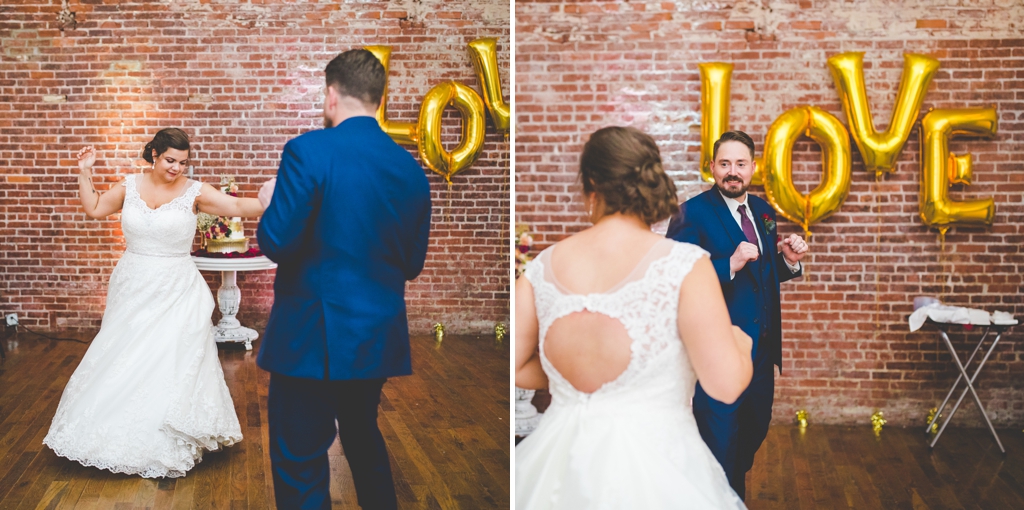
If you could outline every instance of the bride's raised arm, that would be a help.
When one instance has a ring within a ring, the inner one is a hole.
[[[102,219],[118,211],[122,208],[125,196],[125,187],[118,185],[102,193],[96,190],[91,171],[96,159],[95,151],[92,146],[87,146],[79,151],[77,155],[78,165],[80,170],[79,179],[79,199],[87,216],[94,219]]]
[[[225,194],[208,183],[202,185],[201,193],[196,200],[199,211],[217,216],[236,217],[256,217],[263,214],[264,208],[257,198],[241,198]]]

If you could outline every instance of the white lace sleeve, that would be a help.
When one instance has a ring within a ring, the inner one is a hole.
[[[537,287],[543,274],[543,263],[538,260],[540,255],[531,260],[526,262],[522,277],[525,277],[535,289]]]
[[[710,253],[696,245],[685,243],[678,243],[674,246],[670,257],[675,261],[665,267],[665,279],[670,282],[680,284],[693,268],[694,265],[700,258],[705,256],[710,257]]]
[[[187,204],[191,207],[197,197],[201,194],[203,183],[200,181],[194,181],[189,187],[186,191],[183,197],[183,202]]]

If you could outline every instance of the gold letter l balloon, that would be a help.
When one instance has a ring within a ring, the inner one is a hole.
[[[484,104],[479,95],[469,87],[461,83],[452,81],[439,84],[429,91],[422,101],[418,127],[419,143],[419,153],[422,161],[433,171],[443,176],[450,186],[452,176],[473,164],[482,150],[485,132]],[[451,152],[446,151],[441,143],[441,125],[443,110],[449,105],[453,105],[462,114],[462,142]]]
[[[967,184],[971,182],[971,163],[970,154],[956,156],[950,153],[948,143],[950,138],[955,135],[994,136],[997,129],[997,116],[994,108],[974,109],[937,109],[930,112],[922,119],[921,132],[922,167],[921,172],[921,188],[919,192],[920,216],[927,226],[938,228],[944,236],[950,225],[957,223],[981,225],[991,225],[994,217],[994,202],[992,198],[959,202],[950,200],[947,193],[952,182]]]
[[[387,111],[388,87],[386,78],[384,93],[380,104],[376,112],[376,118],[382,130],[390,136],[396,143],[405,144],[416,144],[418,140],[416,130],[417,127],[415,123],[407,122],[400,122],[392,121],[387,119]],[[385,69],[385,77],[389,68],[389,64],[391,49],[389,46],[368,46],[364,48],[374,54],[383,65]]]
[[[899,90],[888,129],[881,133],[875,131],[875,127],[866,96],[863,72],[863,52],[851,52],[829,57],[828,62],[845,113],[867,170],[874,171],[876,175],[894,171],[896,161],[918,116],[928,86],[939,65],[938,60],[924,55],[904,54],[904,67]]]
[[[791,109],[780,116],[770,127],[765,141],[764,168],[761,172],[765,180],[765,192],[770,203],[783,216],[801,225],[806,233],[810,235],[809,226],[829,216],[841,207],[849,191],[851,179],[851,157],[848,131],[834,116],[814,106],[805,106]],[[792,153],[795,142],[804,132],[821,146],[823,174],[821,183],[805,197],[795,189],[792,179]]]
[[[701,83],[701,151],[700,171],[702,179],[709,183],[714,183],[714,179],[711,169],[714,143],[728,130],[730,107],[731,75],[734,64],[718,62],[710,62],[698,64]],[[755,172],[752,178],[751,185],[760,186],[763,182],[762,177],[763,159],[755,159]]]
[[[733,63],[711,62],[698,64],[701,83],[701,151],[700,170],[701,176],[705,182],[713,183],[714,179],[711,169],[713,146],[720,136],[728,130],[731,73],[733,69]]]

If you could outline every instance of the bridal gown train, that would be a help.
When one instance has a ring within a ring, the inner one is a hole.
[[[148,207],[139,195],[134,174],[123,180],[126,191],[121,218],[127,249],[110,276],[106,308],[100,330],[67,384],[44,443],[60,456],[103,469],[150,478],[182,476],[202,459],[203,450],[215,450],[242,440],[240,427],[221,367],[212,330],[213,295],[189,255],[197,221],[192,204],[200,193],[201,183],[193,181],[182,195],[154,210]]]
[[[552,399],[537,428],[516,447],[516,507],[522,509],[701,509],[746,508],[728,483],[725,473],[700,436],[690,403],[697,379],[678,332],[677,312],[681,282],[705,251],[695,246],[667,240],[657,243],[626,280],[606,293],[575,295],[560,285],[550,269],[551,247],[528,264],[525,274],[533,287],[539,325],[540,361],[548,377]],[[592,393],[579,392],[558,371],[544,355],[545,335],[554,322],[580,312],[601,314],[620,321],[631,341],[631,358],[624,372]]]

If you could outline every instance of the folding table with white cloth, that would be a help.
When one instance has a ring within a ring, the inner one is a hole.
[[[940,336],[950,353],[960,373],[944,400],[935,413],[925,430],[927,434],[939,418],[961,380],[965,380],[966,384],[950,413],[945,419],[929,446],[933,448],[958,409],[967,393],[970,392],[1001,451],[1006,452],[975,390],[974,383],[1005,331],[1018,323],[1009,313],[998,311],[991,315],[983,310],[937,304],[919,307],[909,318],[911,332],[918,330],[927,322],[935,324],[939,330]],[[965,363],[961,362],[948,335],[948,328],[954,324],[980,326],[983,330],[982,337]],[[967,370],[991,333],[996,335],[972,374],[968,376]]]

